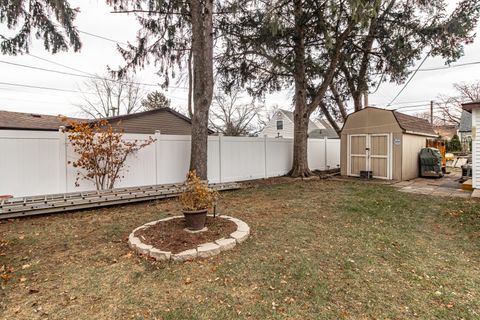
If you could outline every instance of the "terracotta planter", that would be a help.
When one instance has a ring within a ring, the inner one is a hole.
[[[184,214],[186,223],[186,227],[190,230],[195,231],[203,229],[205,226],[206,219],[207,215],[207,209],[202,209],[204,210],[200,210],[192,211],[182,210],[183,214]]]

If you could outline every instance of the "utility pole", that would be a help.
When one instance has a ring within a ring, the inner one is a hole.
[[[432,99],[430,102],[430,122],[432,125],[433,127],[433,108],[434,102]]]

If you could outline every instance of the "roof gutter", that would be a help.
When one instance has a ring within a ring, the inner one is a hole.
[[[412,131],[406,130],[405,129],[404,133],[408,134],[424,136],[431,137],[435,137],[435,138],[439,136],[437,135],[425,133]]]

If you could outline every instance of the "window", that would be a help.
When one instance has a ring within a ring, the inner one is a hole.
[[[283,120],[277,120],[276,124],[277,130],[283,130]]]

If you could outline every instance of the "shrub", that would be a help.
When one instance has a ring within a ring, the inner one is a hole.
[[[451,152],[462,151],[462,146],[459,138],[457,134],[455,134],[452,138],[451,140],[446,143],[446,150],[447,152]]]
[[[179,201],[182,206],[182,209],[186,211],[192,211],[208,209],[212,207],[214,202],[218,199],[218,193],[209,189],[207,184],[201,181],[194,170],[193,170],[188,173],[186,182],[185,183],[185,189],[179,197]]]
[[[115,132],[107,120],[100,120],[92,123],[71,121],[63,118],[70,128],[67,131],[69,140],[75,152],[79,155],[78,159],[68,162],[74,167],[78,169],[77,173],[76,186],[80,185],[78,180],[82,179],[93,182],[97,190],[112,189],[117,181],[123,178],[122,171],[125,165],[128,156],[149,145],[155,141],[150,137],[145,141],[130,141],[122,140],[122,132]]]

